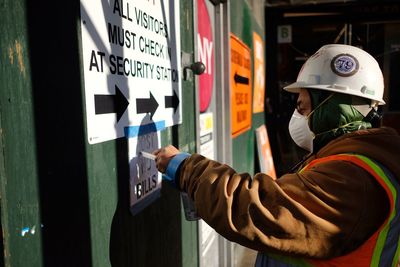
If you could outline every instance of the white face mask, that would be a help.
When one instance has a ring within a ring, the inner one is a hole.
[[[313,150],[313,140],[315,135],[314,134],[310,129],[308,123],[308,117],[304,116],[297,111],[297,109],[295,109],[293,114],[289,123],[289,132],[294,142],[300,147],[310,152],[314,151]]]

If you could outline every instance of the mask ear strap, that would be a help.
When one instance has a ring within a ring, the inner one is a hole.
[[[339,127],[332,129],[316,134],[315,137],[325,134],[329,132],[344,128],[352,124],[353,123],[355,122],[350,122],[348,123],[343,125]],[[366,128],[362,128],[360,125],[358,129],[358,130],[363,129],[364,129]]]
[[[314,109],[309,113],[311,114],[308,114],[306,118],[309,119],[312,114],[326,102],[336,93],[332,93],[324,100]]]

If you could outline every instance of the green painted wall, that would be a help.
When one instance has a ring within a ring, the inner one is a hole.
[[[129,173],[127,143],[124,138],[90,146],[86,140],[85,107],[81,57],[80,24],[80,1],[70,2],[57,9],[51,1],[32,2],[4,0],[0,4],[0,27],[2,34],[0,40],[1,61],[0,66],[0,138],[1,220],[4,236],[5,266],[161,266],[197,266],[197,222],[186,222],[181,206],[180,193],[166,185],[162,187],[162,197],[136,216],[131,216],[129,209]],[[195,152],[194,85],[192,81],[184,81],[182,86],[183,120],[182,125],[171,127],[162,133],[162,145],[173,143],[184,151]],[[182,51],[193,54],[193,9],[190,1],[181,1],[181,21]]]
[[[258,163],[256,161],[258,160],[256,156],[257,152],[256,148],[255,129],[264,124],[265,124],[265,118],[264,111],[260,113],[253,114],[251,129],[233,139],[232,143],[233,163],[233,167],[239,172],[247,172],[251,174],[258,171],[256,167]],[[251,49],[252,67],[254,63],[253,31],[263,38],[265,45],[265,38],[264,25],[259,24],[253,14],[254,13],[248,2],[244,0],[230,1],[231,32],[240,39]],[[252,68],[252,74],[254,78],[254,71]]]
[[[189,222],[185,220],[179,192],[165,184],[162,190],[162,196],[138,215],[132,216],[129,211],[129,173],[127,143],[123,138],[89,146],[87,141],[80,31],[80,1],[69,2],[59,9],[50,1],[39,1],[4,0],[0,2],[0,60],[0,140],[1,222],[4,244],[4,257],[0,259],[7,266],[168,266],[198,266],[198,255],[197,222]],[[162,145],[173,144],[188,152],[195,152],[196,143],[194,99],[195,90],[193,81],[182,81],[183,124],[162,131]],[[231,6],[231,16],[236,18],[231,25],[232,32],[239,37],[252,49],[252,30],[264,36],[262,28],[255,22],[248,4],[244,1],[232,1]],[[254,128],[263,123],[263,114],[253,115],[253,129],[233,140],[234,166],[239,170],[254,171]],[[193,9],[191,1],[180,1],[181,45],[183,52],[193,54]],[[242,150],[246,147],[246,155],[237,152]]]
[[[5,266],[42,266],[41,253],[42,249],[41,242],[41,231],[38,184],[38,172],[35,139],[32,91],[32,80],[29,53],[29,44],[27,36],[27,30],[26,9],[24,1],[18,0],[14,1],[0,1],[0,54],[0,150],[1,208],[1,220],[4,248],[4,254],[1,258],[1,263],[5,262]]]

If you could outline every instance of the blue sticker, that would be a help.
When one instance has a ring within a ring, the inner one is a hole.
[[[331,64],[331,68],[333,72],[340,76],[346,77],[354,75],[358,70],[359,68],[359,64],[357,59],[353,56],[349,54],[339,54],[332,59]]]

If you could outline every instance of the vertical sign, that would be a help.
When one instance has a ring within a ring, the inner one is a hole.
[[[254,58],[254,87],[253,92],[254,90],[253,103],[253,113],[257,113],[265,111],[264,110],[265,83],[264,59],[264,44],[262,38],[255,32],[253,32],[253,36]]]
[[[161,177],[156,168],[154,161],[140,156],[141,151],[151,152],[160,146],[160,136],[159,131],[165,127],[181,123],[181,82],[179,1],[157,0],[81,0],[81,19],[82,53],[87,121],[88,143],[93,144],[122,137],[128,137],[130,174],[130,206],[133,214],[137,213],[160,195]]]
[[[211,159],[214,159],[214,145],[213,126],[214,125],[213,118],[213,113],[208,112],[210,113],[204,113],[200,114],[199,122],[200,126],[200,151],[202,155]]]
[[[157,0],[81,0],[81,24],[82,46],[87,123],[88,143],[93,144],[122,137],[137,137],[139,128],[144,118],[148,114],[157,131],[169,126],[181,123],[181,82],[179,1]]]
[[[256,136],[258,152],[260,168],[261,172],[262,172],[268,175],[274,179],[276,179],[276,174],[269,140],[266,127],[267,126],[263,125],[256,129]]]
[[[206,66],[205,71],[202,75],[198,76],[199,84],[199,108],[200,112],[199,125],[200,136],[199,153],[214,160],[214,132],[213,121],[215,106],[213,99],[215,95],[214,88],[214,52],[213,29],[214,21],[211,20],[208,6],[209,2],[205,0],[197,0],[197,48],[198,50],[196,59],[202,62]],[[213,4],[210,9],[214,9]]]
[[[130,209],[132,214],[135,215],[150,204],[161,195],[161,175],[157,170],[154,160],[143,157],[139,152],[144,151],[150,153],[160,147],[160,131],[151,131],[146,134],[141,134],[136,138],[130,138],[128,140],[130,175]],[[138,130],[148,132],[147,129],[142,129]]]
[[[205,0],[197,0],[198,24],[197,42],[198,50],[198,59],[204,64],[206,68],[204,73],[199,76],[199,92],[200,112],[205,112],[208,108],[213,95],[214,77],[214,50],[213,39],[212,26]]]
[[[251,99],[252,95],[251,86],[251,58],[250,49],[241,41],[235,36],[232,33],[230,38],[231,52],[231,116],[232,132],[231,130],[232,137],[235,137],[251,128],[252,104]]]

